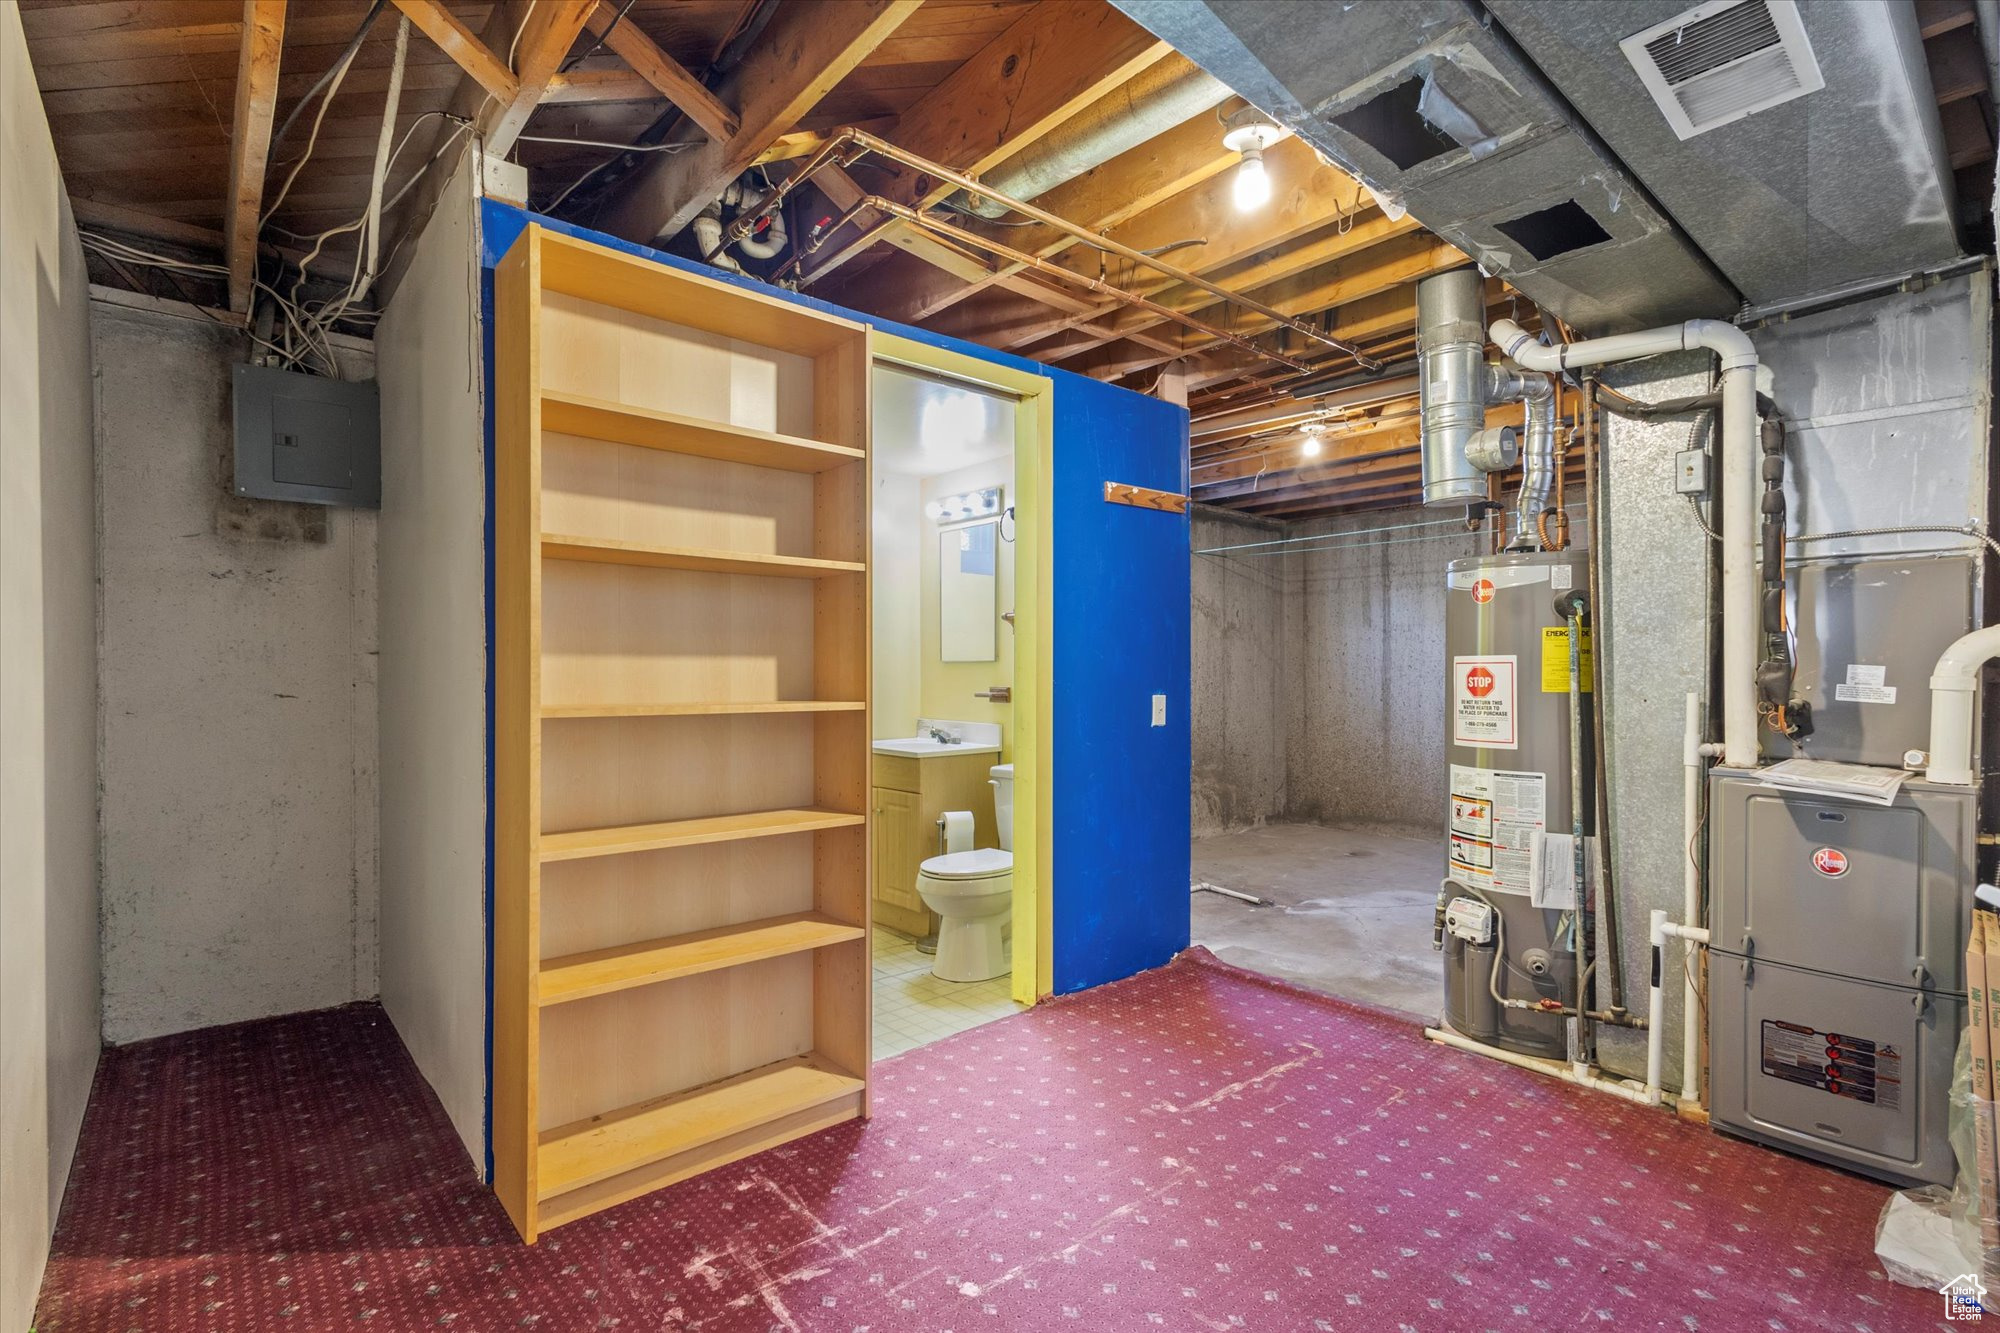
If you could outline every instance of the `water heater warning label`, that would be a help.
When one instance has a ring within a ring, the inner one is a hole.
[[[1895,1047],[1859,1037],[1815,1030],[1807,1026],[1767,1019],[1761,1023],[1761,1065],[1764,1075],[1821,1089],[1832,1094],[1893,1110],[1900,1108],[1901,1054]]]
[[[1527,895],[1532,890],[1534,840],[1546,823],[1545,774],[1537,772],[1515,772],[1451,765],[1449,857],[1451,876],[1467,886],[1482,890]]]
[[[1517,749],[1517,659],[1514,655],[1453,658],[1453,743],[1484,749]]]

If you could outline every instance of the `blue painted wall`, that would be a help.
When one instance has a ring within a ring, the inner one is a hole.
[[[609,236],[487,200],[481,213],[481,266],[491,375],[492,270],[529,223],[867,323],[892,333],[1048,378],[1054,382],[1053,570],[1053,962],[1055,991],[1067,994],[1163,964],[1189,943],[1190,632],[1189,529],[1187,517],[1104,502],[1105,480],[1186,493],[1188,416],[1182,408],[1034,362],[778,289]],[[1151,695],[1167,695],[1167,725],[1151,727]],[[489,511],[491,507],[491,422],[488,429]]]
[[[1188,517],[1104,501],[1102,484],[1109,480],[1186,494],[1188,414],[1177,406],[1071,374],[1057,371],[1054,414],[1053,543],[1054,648],[1053,671],[1053,859],[1054,985],[1057,992],[1079,991],[1162,963],[1189,944],[1190,610]],[[1166,726],[1151,726],[1151,698],[1166,694]]]

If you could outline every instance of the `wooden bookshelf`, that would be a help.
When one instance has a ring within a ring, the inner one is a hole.
[[[870,361],[864,325],[531,226],[495,270],[496,698],[493,1110],[494,1189],[523,1238],[867,1112],[870,1026],[868,450]]]

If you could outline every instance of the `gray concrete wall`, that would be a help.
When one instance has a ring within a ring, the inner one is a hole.
[[[98,385],[96,431],[99,519],[104,1037],[112,1042],[338,1004],[375,995],[376,882],[375,515],[371,512],[242,500],[232,495],[231,366],[244,355],[242,338],[210,320],[138,311],[97,302],[91,316]],[[359,355],[346,373],[367,372],[370,358]]]
[[[1287,659],[1291,665],[1287,717],[1294,729],[1287,762],[1288,818],[1441,830],[1445,824],[1448,775],[1444,737],[1444,568],[1449,560],[1476,553],[1478,538],[1464,531],[1454,513],[1412,508],[1292,525],[1288,536],[1323,540],[1293,543],[1287,590]]]
[[[1285,646],[1285,558],[1282,548],[1201,555],[1200,551],[1270,540],[1283,534],[1280,525],[1247,521],[1218,510],[1196,508],[1191,525],[1192,673],[1192,762],[1191,827],[1195,837],[1261,824],[1282,817],[1285,809],[1287,738],[1293,729],[1286,711]]]
[[[477,300],[475,208],[467,157],[452,176],[377,331],[384,446],[383,503],[378,530],[380,657],[381,994],[388,1013],[480,1169],[484,1170],[486,768],[483,439]]]
[[[88,295],[82,255],[29,60],[17,6],[0,13],[0,360],[0,728],[0,1329],[28,1328],[100,1048],[97,946],[95,604]]]

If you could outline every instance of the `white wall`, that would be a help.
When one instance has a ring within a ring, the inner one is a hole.
[[[872,728],[877,739],[912,736],[921,710],[921,645],[922,641],[921,558],[924,536],[934,526],[923,516],[922,481],[915,475],[877,472],[874,477],[871,562],[873,654]]]
[[[140,311],[98,301],[91,315],[99,388],[96,426],[100,518],[104,1038],[112,1044],[375,996],[375,516],[372,512],[239,499],[232,494],[231,367],[244,356],[245,340],[210,319]],[[369,358],[357,353],[345,374],[366,375]]]
[[[86,278],[16,7],[0,6],[0,417],[0,1329],[17,1330],[29,1325],[98,1054],[95,617],[90,355]]]
[[[485,740],[484,471],[479,339],[476,209],[467,163],[461,163],[432,216],[376,334],[383,416],[383,506],[379,524],[381,765],[381,996],[390,1016],[480,1169],[484,1170],[486,777]]]

